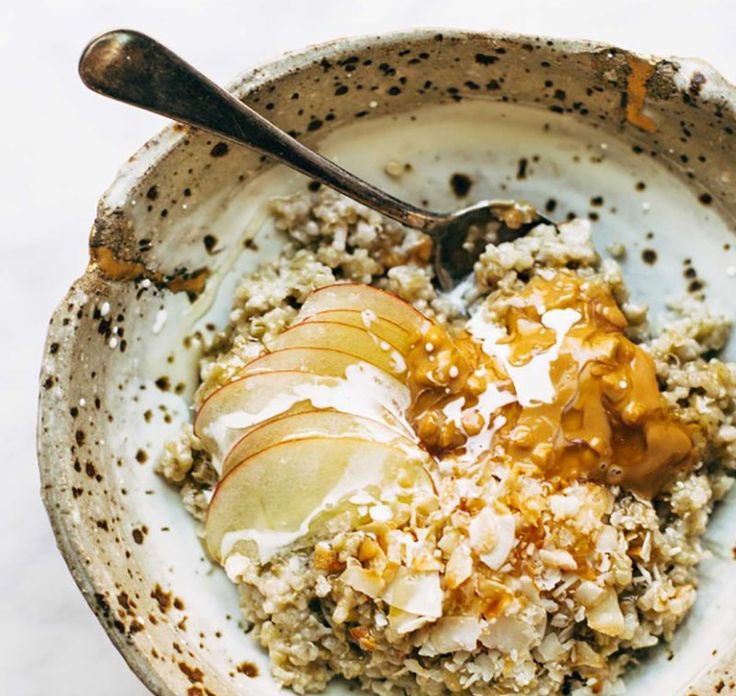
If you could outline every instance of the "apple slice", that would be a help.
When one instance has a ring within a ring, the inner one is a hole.
[[[402,450],[387,444],[356,438],[315,436],[274,445],[243,461],[221,480],[208,509],[205,538],[210,554],[220,561],[239,540],[248,538],[257,540],[261,556],[268,548],[284,546],[307,533],[311,522],[329,507],[336,505],[349,494],[373,488],[384,491],[389,488],[404,489],[409,496],[412,488],[432,491],[432,481],[421,460],[411,458]]]
[[[252,374],[257,372],[290,371],[299,371],[326,376],[344,377],[348,366],[359,364],[368,364],[357,356],[345,351],[325,348],[307,348],[295,347],[293,348],[284,348],[264,355],[247,364],[241,371],[241,375]]]
[[[314,436],[357,437],[375,442],[390,444],[402,449],[411,457],[418,458],[425,456],[423,449],[393,428],[381,422],[352,414],[325,410],[307,410],[296,413],[292,412],[268,420],[247,430],[228,452],[222,465],[222,477],[226,475],[243,460],[271,446],[284,441]]]
[[[383,340],[393,345],[404,355],[408,354],[414,344],[420,340],[420,334],[406,329],[393,321],[378,316],[371,310],[356,310],[347,309],[343,310],[329,310],[306,317],[305,322],[316,321],[326,321],[342,323],[361,328],[376,336],[379,340]]]
[[[297,406],[309,403],[316,409],[332,409],[381,421],[403,432],[411,432],[401,419],[409,406],[410,398],[408,388],[393,377],[369,364],[358,363],[347,367],[345,378],[312,374],[295,370],[276,371],[248,374],[221,387],[210,395],[201,406],[194,420],[194,431],[211,454],[216,468],[220,459],[245,432],[254,425],[290,411]]]
[[[371,310],[379,317],[393,322],[420,336],[424,334],[429,327],[429,320],[412,306],[391,293],[361,283],[338,283],[319,288],[310,294],[297,315],[297,320],[300,321],[318,313],[333,310]]]
[[[404,375],[406,371],[406,364],[400,351],[387,341],[379,339],[363,328],[335,322],[312,321],[296,324],[274,338],[267,347],[273,351],[291,347],[308,348],[320,348],[345,351],[353,354],[394,376]]]

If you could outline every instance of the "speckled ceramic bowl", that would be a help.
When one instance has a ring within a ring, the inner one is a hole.
[[[162,445],[190,416],[190,399],[197,382],[196,353],[187,337],[225,325],[235,279],[277,252],[283,242],[265,220],[267,198],[305,187],[307,181],[259,156],[174,125],[150,141],[125,165],[101,201],[90,238],[90,264],[52,316],[41,376],[39,452],[44,498],[62,552],[84,596],[133,670],[156,694],[275,694],[266,657],[238,625],[237,590],[207,561],[179,499],[152,471]],[[614,240],[626,243],[625,274],[635,296],[649,302],[655,316],[669,299],[694,292],[734,315],[736,252],[731,248],[736,207],[732,180],[736,178],[735,90],[706,64],[689,60],[648,58],[607,46],[509,35],[419,31],[413,33],[335,41],[247,72],[231,87],[246,103],[354,171],[412,201],[440,210],[485,197],[527,198],[561,219],[573,213],[594,218],[596,243],[602,254]],[[736,567],[730,551],[736,539],[736,500],[721,506],[707,536],[712,556],[702,564],[702,589],[695,609],[673,645],[654,652],[628,679],[630,694],[736,694]],[[388,178],[383,168],[391,160],[413,165],[401,178]]]

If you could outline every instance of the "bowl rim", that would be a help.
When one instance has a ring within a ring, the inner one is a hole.
[[[108,626],[101,615],[100,598],[108,585],[105,581],[106,572],[92,563],[86,565],[83,542],[74,525],[69,524],[66,474],[58,469],[56,452],[66,450],[74,438],[69,428],[42,428],[42,416],[67,413],[69,377],[75,366],[70,346],[73,342],[64,340],[64,328],[55,319],[64,312],[66,306],[93,284],[94,264],[90,257],[84,273],[75,280],[54,310],[45,343],[42,373],[52,343],[58,343],[52,373],[58,378],[54,389],[39,388],[36,442],[42,499],[60,552],[77,586],[113,644],[133,672],[151,692],[160,696],[167,696],[174,693],[152,667],[152,660],[134,643],[128,642],[124,635]],[[349,51],[404,42],[410,43],[429,39],[440,34],[445,38],[469,42],[480,40],[545,41],[553,49],[570,53],[588,53],[610,50],[632,58],[652,62],[667,61],[690,66],[704,74],[715,88],[715,97],[707,93],[701,97],[704,102],[725,99],[736,113],[736,87],[709,63],[701,59],[649,54],[623,49],[613,44],[593,40],[532,35],[491,29],[487,31],[426,27],[414,29],[340,37],[282,53],[277,57],[245,69],[226,85],[226,89],[241,98],[268,83],[280,80],[312,64]],[[136,183],[157,166],[166,155],[186,137],[186,133],[170,122],[141,146],[120,168],[98,202],[96,219],[103,219],[126,200]],[[696,680],[698,684],[712,676],[707,668]],[[687,91],[679,84],[676,91],[683,94]]]

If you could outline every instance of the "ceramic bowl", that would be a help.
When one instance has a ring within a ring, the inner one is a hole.
[[[197,382],[195,333],[207,334],[226,324],[235,280],[278,252],[284,241],[265,220],[268,198],[303,189],[308,181],[262,157],[187,128],[170,126],[149,142],[126,163],[100,202],[90,239],[90,263],[52,316],[41,374],[38,444],[44,498],[60,548],[81,591],[129,665],[155,694],[269,695],[277,692],[264,654],[239,624],[237,589],[207,560],[178,496],[155,475],[152,466],[164,442],[191,418],[191,397]],[[571,214],[593,217],[596,246],[603,256],[614,241],[626,244],[625,274],[634,296],[648,302],[655,318],[669,300],[691,292],[732,314],[736,314],[733,181],[736,177],[735,89],[700,61],[645,57],[605,45],[512,35],[419,30],[409,33],[337,41],[290,55],[241,76],[230,88],[247,104],[360,175],[417,204],[445,210],[485,197],[527,198],[560,220]],[[736,500],[718,509],[707,536],[711,556],[701,565],[701,596],[673,644],[652,652],[628,677],[629,694],[733,694],[736,675],[736,569],[731,550],[736,539]],[[413,165],[401,178],[388,177],[383,168],[390,160]],[[346,686],[334,685],[329,693],[343,693]]]

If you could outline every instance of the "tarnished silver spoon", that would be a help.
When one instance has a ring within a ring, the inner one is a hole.
[[[437,278],[442,288],[448,290],[470,272],[487,233],[495,240],[521,235],[540,222],[554,224],[527,204],[510,201],[483,201],[454,212],[438,213],[421,209],[402,201],[366,182],[310,149],[280,129],[207,78],[171,51],[148,36],[132,30],[114,30],[93,39],[84,50],[79,62],[79,73],[84,83],[94,91],[218,135],[230,141],[255,149],[373,209],[409,227],[422,231],[432,238],[434,246],[434,264]]]

